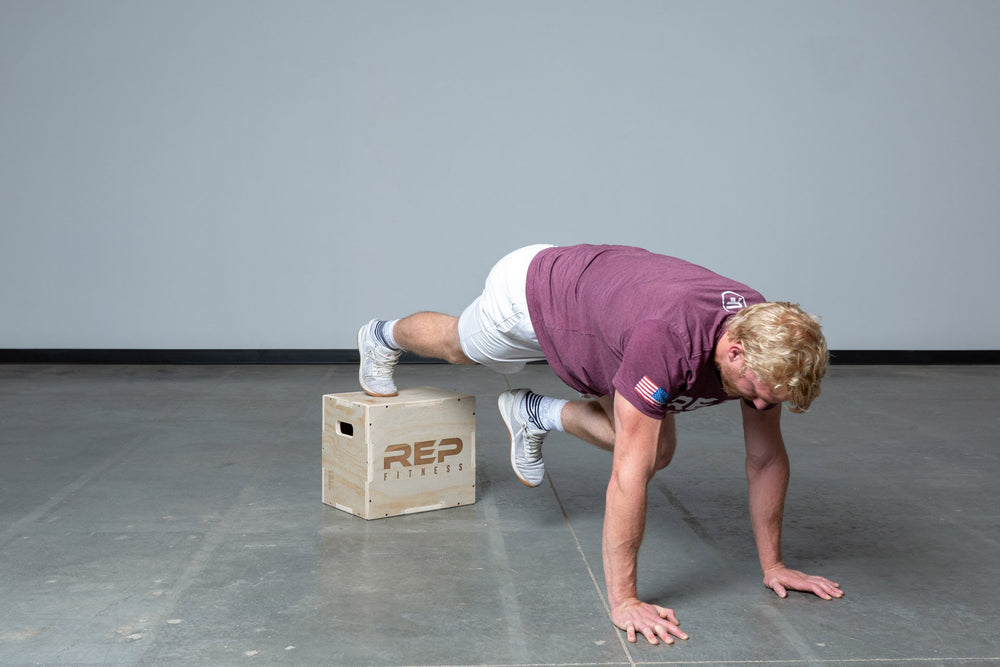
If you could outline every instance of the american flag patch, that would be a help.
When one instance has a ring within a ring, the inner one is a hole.
[[[663,389],[658,386],[647,376],[644,376],[636,385],[634,389],[639,396],[649,404],[655,407],[660,408],[664,407],[669,397],[668,393]]]

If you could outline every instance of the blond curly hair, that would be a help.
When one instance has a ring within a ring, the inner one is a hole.
[[[820,393],[820,384],[829,364],[829,351],[817,317],[805,313],[798,305],[787,302],[768,302],[749,306],[736,313],[727,321],[726,330],[731,338],[743,346],[744,368],[772,389],[786,391],[790,410],[797,413],[805,412]]]

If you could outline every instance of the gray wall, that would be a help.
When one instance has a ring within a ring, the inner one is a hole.
[[[403,2],[212,0],[204,1],[0,1],[0,348],[351,348],[356,328],[371,316],[399,316],[422,308],[457,312],[476,294],[489,264],[510,249],[530,242],[619,242],[683,256],[823,315],[831,346],[838,349],[997,349],[1000,326],[997,213],[1000,205],[1000,3],[993,1],[712,1],[584,2],[579,0]]]

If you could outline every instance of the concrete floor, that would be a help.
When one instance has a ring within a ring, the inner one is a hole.
[[[558,433],[545,443],[549,480],[536,490],[522,486],[508,469],[505,431],[494,406],[505,379],[483,369],[411,364],[398,369],[400,386],[430,385],[478,395],[478,502],[471,506],[367,522],[320,503],[320,395],[357,390],[353,366],[0,366],[0,665],[14,664],[621,665],[859,664],[924,666],[1000,664],[1000,450],[1000,367],[833,367],[821,398],[809,414],[783,416],[793,469],[786,514],[784,549],[788,564],[840,581],[848,596],[834,603],[797,593],[782,601],[762,587],[748,521],[737,405],[705,409],[679,418],[680,447],[673,464],[653,481],[639,583],[641,596],[675,608],[691,640],[671,647],[627,644],[606,618],[600,552],[603,497],[610,456]],[[545,366],[533,366],[510,381],[571,397]]]

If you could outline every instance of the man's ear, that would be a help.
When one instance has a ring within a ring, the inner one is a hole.
[[[730,363],[735,364],[740,361],[743,355],[743,348],[740,342],[732,341],[729,344],[727,351],[727,358]]]

